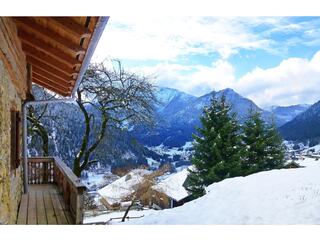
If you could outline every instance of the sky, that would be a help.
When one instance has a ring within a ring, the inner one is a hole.
[[[253,100],[259,107],[280,106],[287,106],[297,104],[311,104],[320,100],[320,17],[179,17],[181,16],[171,17],[166,16],[160,17],[141,16],[129,17],[111,16],[92,59],[97,62],[107,59],[120,59],[127,70],[149,76],[155,85],[162,87],[171,87],[193,95],[199,96],[226,88],[232,88],[243,96]]]

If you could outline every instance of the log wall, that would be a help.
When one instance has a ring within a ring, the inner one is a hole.
[[[17,30],[15,25],[11,18],[0,17],[0,224],[11,224],[15,223],[17,217],[18,207],[22,192],[22,169],[21,165],[15,169],[11,169],[10,162],[11,155],[10,146],[11,141],[10,130],[10,111],[13,109],[17,111],[21,111],[22,100],[25,99],[27,90],[26,65],[25,56],[21,49],[21,45],[17,36]]]

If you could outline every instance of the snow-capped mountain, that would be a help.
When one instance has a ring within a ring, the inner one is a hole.
[[[168,114],[173,113],[178,109],[182,107],[195,100],[196,98],[195,96],[179,91],[175,89],[169,88],[158,88],[156,92],[156,98],[157,96],[158,103],[156,107],[157,112],[161,113],[162,112]]]
[[[270,113],[259,108],[254,102],[249,99],[243,97],[232,89],[228,88],[217,92],[212,92],[196,99],[190,104],[186,106],[181,110],[177,110],[176,114],[170,116],[174,122],[180,121],[184,123],[199,124],[199,117],[202,113],[204,107],[209,105],[212,97],[220,98],[224,95],[228,104],[232,106],[232,112],[236,113],[238,120],[242,122],[246,120],[249,111],[252,107],[253,110],[261,112],[263,116],[267,121],[271,120],[271,115]]]
[[[320,101],[317,102],[310,107],[304,112],[296,116],[294,119],[280,127],[279,130],[285,140],[299,140],[301,141],[308,140],[320,141]]]
[[[174,89],[166,88],[160,88],[157,94],[160,102],[162,102],[162,105],[156,107],[157,111],[156,127],[151,129],[144,126],[136,127],[132,133],[138,140],[140,142],[148,146],[156,146],[163,145],[167,147],[181,147],[187,142],[192,140],[192,134],[196,132],[196,127],[200,126],[200,118],[204,107],[209,105],[212,97],[220,98],[224,95],[228,104],[230,104],[233,112],[236,113],[237,117],[240,122],[244,122],[246,119],[250,109],[261,112],[263,117],[267,122],[271,122],[272,118],[272,113],[265,111],[260,108],[252,101],[240,95],[233,90],[229,88],[216,92],[214,91],[208,94],[198,97],[193,96]]]
[[[305,104],[298,104],[300,105],[284,106],[273,106],[268,109],[267,110],[273,113],[275,116],[279,124],[279,126],[281,126],[295,118],[298,115],[306,111],[310,106],[311,105]]]
[[[205,106],[209,105],[212,97],[219,98],[224,94],[227,102],[232,106],[232,111],[237,114],[238,120],[241,122],[245,121],[250,108],[261,112],[264,119],[268,122],[272,117],[272,113],[261,109],[251,100],[243,97],[231,89],[226,89],[208,94],[198,97],[170,88],[158,88],[156,94],[158,102],[155,108],[155,117],[156,127],[136,126],[129,126],[128,131],[109,129],[108,134],[97,150],[93,157],[104,165],[110,165],[114,167],[133,166],[138,166],[150,162],[162,164],[168,162],[172,162],[175,167],[188,164],[186,156],[190,155],[191,148],[184,148],[188,142],[191,147],[192,137],[192,133],[196,133],[196,127],[200,126],[199,118]],[[72,103],[55,104],[48,105],[48,115],[57,116],[53,119],[47,118],[43,119],[43,123],[49,131],[50,145],[49,147],[50,155],[60,156],[63,160],[71,166],[74,156],[76,155],[81,143],[82,135],[84,131],[83,117],[77,105]],[[41,139],[33,139],[29,146],[31,155],[41,155]],[[87,109],[96,116],[96,121],[101,121],[100,116],[94,109]],[[278,109],[273,109],[276,112],[282,112]],[[93,132],[91,138],[95,137]]]

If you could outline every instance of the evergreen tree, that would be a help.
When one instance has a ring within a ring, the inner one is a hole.
[[[223,95],[220,99],[212,98],[210,107],[204,109],[202,117],[200,118],[202,127],[197,129],[199,134],[200,135],[193,135],[194,139],[194,154],[191,160],[194,167],[190,172],[187,186],[187,190],[190,191],[195,198],[204,195],[204,187],[227,178],[241,175],[240,150],[239,126],[236,120],[235,114],[231,113],[231,107],[226,104],[225,98]]]
[[[265,126],[260,113],[250,108],[248,118],[245,122],[242,129],[243,131],[242,138],[242,142],[244,149],[243,155],[244,157],[242,162],[243,172],[244,175],[248,175],[263,170],[265,165],[266,157],[267,143],[265,137]]]
[[[274,122],[271,125],[266,127],[266,138],[267,146],[266,155],[266,159],[264,167],[264,170],[269,170],[282,168],[284,165],[284,159],[285,151],[284,147],[282,143],[282,138],[281,138],[277,129]]]
[[[274,123],[270,125],[266,125],[264,121],[263,121],[259,112],[256,112],[251,109],[247,120],[243,126],[242,143],[244,147],[243,159],[242,164],[243,170],[243,174],[246,175],[254,173],[261,171],[270,170],[282,167],[284,162],[284,149],[282,145],[282,140],[278,133]]]

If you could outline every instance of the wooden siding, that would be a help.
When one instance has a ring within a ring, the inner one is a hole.
[[[21,43],[18,37],[18,31],[16,25],[11,18],[5,17],[0,17],[0,58],[9,74],[11,80],[15,86],[18,93],[21,99],[26,99],[26,94],[28,90],[27,82],[26,57],[22,49]]]

